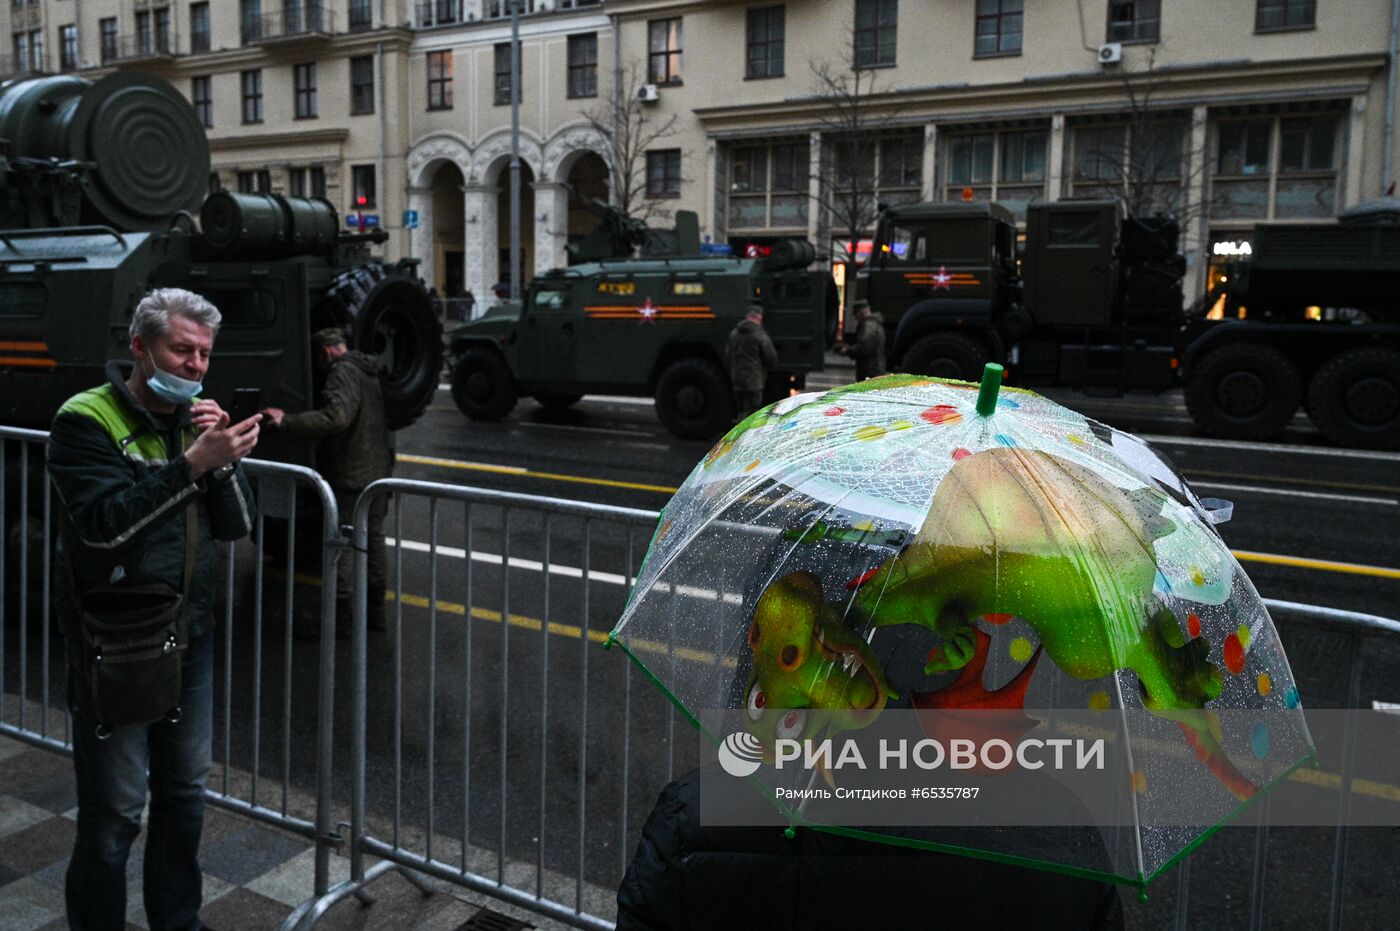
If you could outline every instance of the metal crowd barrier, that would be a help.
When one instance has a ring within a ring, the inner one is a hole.
[[[343,545],[334,495],[319,474],[304,467],[248,459],[244,465],[259,505],[252,541],[221,545],[221,623],[217,628],[213,768],[205,794],[213,804],[314,839],[331,835],[331,780],[336,558]],[[46,432],[0,427],[0,626],[0,733],[49,749],[71,754],[71,723],[67,708],[64,648],[51,598],[58,517],[45,463]],[[319,533],[314,541],[322,588],[301,584],[304,597],[298,600],[298,512],[314,513],[319,505]],[[293,648],[293,624],[298,613],[319,629],[320,645]],[[321,843],[316,856],[315,889],[322,893],[329,885],[329,846]],[[280,635],[268,613],[282,614]],[[284,532],[270,533],[271,521],[282,521]],[[313,598],[317,604],[299,611],[297,602]],[[309,690],[304,683],[311,674],[317,677]],[[314,667],[306,661],[315,649]]]
[[[311,927],[337,902],[350,895],[371,904],[371,883],[386,871],[398,871],[427,891],[432,876],[581,928],[612,929],[613,899],[652,801],[662,786],[694,761],[696,743],[665,700],[620,654],[600,663],[598,651],[630,591],[659,513],[424,482],[387,479],[368,488],[354,510],[355,597],[349,681],[351,774],[331,780],[336,558],[343,544],[330,491],[314,472],[296,467],[249,462],[261,507],[256,543],[226,548],[222,694],[225,698],[214,747],[225,771],[209,791],[213,802],[314,838],[317,845],[315,886],[283,928]],[[1150,903],[1126,906],[1128,927],[1265,926],[1276,885],[1307,883],[1315,915],[1292,915],[1310,927],[1365,926],[1372,908],[1393,916],[1394,900],[1348,902],[1371,869],[1356,866],[1356,836],[1375,829],[1272,829],[1262,826],[1220,833],[1150,889]],[[45,433],[0,428],[0,523],[5,571],[0,577],[0,732],[52,749],[67,750],[66,714],[51,684],[61,680],[62,651],[51,648],[49,590],[53,515],[45,494],[34,495]],[[1400,622],[1368,615],[1268,599],[1307,705],[1358,708],[1392,682],[1400,660]],[[280,654],[263,641],[267,542],[285,536],[287,551],[276,556],[283,613],[292,615],[298,492],[321,505],[316,707],[293,708],[296,649],[284,628]],[[372,504],[390,497],[388,630],[368,630],[368,518]],[[340,845],[332,803],[343,811],[349,797],[351,878],[328,888],[329,854]],[[1270,871],[1277,860],[1293,863],[1309,844],[1327,875]],[[296,783],[298,751],[317,767],[314,790]],[[274,711],[281,717],[270,763],[259,748]],[[285,535],[264,535],[264,520],[286,519]],[[314,753],[297,739],[315,716]],[[1343,766],[1339,804],[1346,805],[1353,773]],[[409,524],[426,532],[426,540],[404,539]],[[270,671],[263,653],[282,661]],[[44,624],[32,624],[35,603]]]

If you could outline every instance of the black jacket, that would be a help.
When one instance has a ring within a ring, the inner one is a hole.
[[[167,422],[144,409],[125,387],[119,362],[107,365],[108,383],[70,398],[60,409],[51,427],[47,463],[61,506],[60,551],[70,556],[78,588],[83,591],[103,586],[162,582],[178,590],[183,581],[185,548],[184,507],[196,507],[198,537],[194,570],[188,599],[191,638],[209,631],[219,576],[216,541],[234,541],[250,534],[255,514],[252,492],[240,466],[228,480],[208,476],[194,481],[183,452],[196,438],[188,406],[181,406]],[[72,591],[61,559],[58,570],[58,610],[65,627],[71,624]]]
[[[618,890],[618,931],[721,931],[752,928],[767,931],[849,931],[853,929],[992,928],[1058,929],[1081,931],[1123,928],[1123,918],[1117,889],[1107,884],[982,860],[853,839],[811,829],[799,829],[791,840],[777,827],[702,827],[699,820],[699,773],[694,771],[665,787],[646,824],[635,856]],[[1080,829],[1055,829],[1074,832],[1076,842],[1086,837]],[[754,792],[756,804],[768,805]]]

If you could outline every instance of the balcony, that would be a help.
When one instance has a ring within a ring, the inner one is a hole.
[[[138,33],[119,36],[115,49],[103,48],[103,64],[108,62],[157,64],[173,61],[176,55],[174,39],[169,33]]]
[[[281,12],[245,19],[242,23],[242,41],[243,45],[288,46],[318,44],[329,41],[335,32],[335,12],[324,8],[318,4],[301,5],[288,3]]]

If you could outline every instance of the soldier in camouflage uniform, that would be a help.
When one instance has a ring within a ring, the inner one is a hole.
[[[379,377],[381,362],[372,356],[348,349],[343,330],[329,327],[312,336],[313,351],[327,374],[319,407],[291,415],[276,407],[265,410],[274,425],[294,436],[318,439],[317,462],[320,472],[334,491],[341,521],[349,523],[356,499],[367,485],[392,474],[394,459],[393,436],[386,423],[384,397]],[[387,498],[380,495],[370,509],[368,533],[368,616],[370,629],[385,629],[386,560],[383,525],[387,510]],[[337,580],[337,614],[343,621],[349,620],[353,585],[350,548],[342,551]]]
[[[725,351],[725,361],[731,383],[738,418],[742,420],[760,407],[768,372],[777,362],[776,351],[770,338],[763,328],[763,307],[753,303],[748,309],[746,317],[738,323],[729,335]]]
[[[853,340],[844,347],[843,352],[856,362],[855,380],[860,381],[886,374],[886,360],[885,353],[886,339],[885,332],[879,318],[873,314],[867,301],[858,301],[854,307],[858,321],[858,326]]]

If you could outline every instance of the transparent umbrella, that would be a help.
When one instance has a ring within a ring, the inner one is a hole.
[[[779,738],[864,729],[887,708],[1064,708],[1131,713],[1179,732],[1173,751],[1155,740],[1133,744],[1129,853],[1105,870],[1113,878],[1145,884],[1256,794],[1304,761],[1312,751],[1290,669],[1264,604],[1212,525],[1229,516],[1225,503],[1198,499],[1171,465],[1142,440],[1089,420],[1031,391],[999,388],[1001,368],[990,365],[982,386],[899,374],[828,392],[794,396],[749,417],[715,445],[664,510],[631,599],[611,636],[697,724],[709,710],[742,709],[752,745],[767,754]],[[1075,852],[1038,849],[1021,861],[1084,869]],[[1225,710],[1259,713],[1254,721],[1220,721]],[[1187,824],[1166,797],[1191,800]]]

